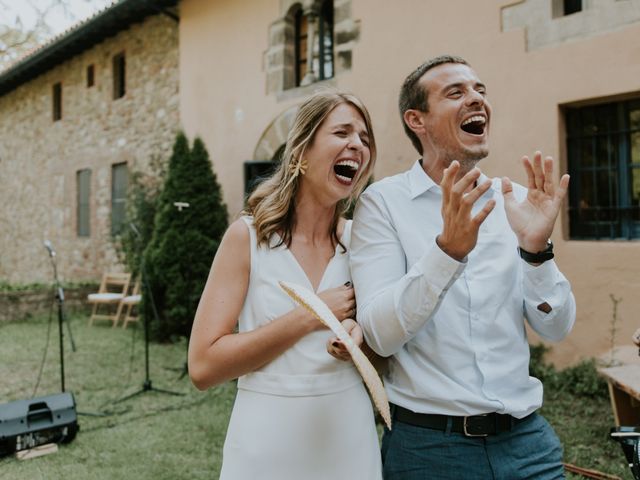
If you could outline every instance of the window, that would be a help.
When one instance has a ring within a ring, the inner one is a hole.
[[[563,0],[563,15],[568,15],[582,11],[582,0]]]
[[[248,197],[251,192],[263,181],[270,177],[274,172],[282,159],[286,145],[282,144],[275,152],[270,160],[256,161],[257,160],[244,162],[244,185],[245,197]]]
[[[95,85],[95,79],[94,77],[95,73],[95,69],[93,64],[92,64],[87,67],[87,87],[89,88]]]
[[[298,89],[295,87],[305,87],[317,81],[334,78],[342,73],[351,70],[353,61],[353,50],[360,37],[360,22],[352,16],[352,0],[341,0],[337,2],[330,0],[280,0],[280,16],[270,24],[267,37],[269,45],[264,53],[264,68],[266,75],[266,90],[269,94],[274,93],[283,98],[291,98],[309,93],[308,89]]]
[[[333,77],[333,1],[325,0],[321,7],[318,22],[318,34],[314,39],[314,55],[313,59],[314,65],[314,72],[316,72],[320,80],[331,78]]]
[[[570,237],[576,239],[599,239],[640,238],[640,99],[628,101],[603,104],[579,108],[569,108],[566,112],[568,161],[571,178],[569,197],[570,205]]]
[[[90,237],[90,194],[91,172],[90,168],[77,171],[76,175],[77,195],[77,236],[82,237]]]
[[[113,98],[116,99],[122,98],[126,92],[126,68],[125,55],[123,51],[113,57]]]
[[[334,77],[333,56],[333,1],[326,0],[310,11],[305,11],[298,5],[295,14],[295,74],[296,86],[307,85],[316,81]]]
[[[296,76],[296,85],[299,86],[304,78],[307,71],[307,63],[308,21],[307,16],[303,14],[302,8],[299,8],[296,13],[295,18],[295,50],[296,66],[295,70]]]
[[[52,115],[53,121],[61,120],[62,116],[62,87],[60,82],[53,85],[52,94]]]
[[[122,163],[112,165],[112,190],[111,213],[111,232],[113,236],[120,234],[123,230],[126,219],[126,198],[128,183],[128,172],[126,163]]]
[[[582,0],[552,0],[552,18],[558,18],[570,15],[579,12],[583,10],[583,4]]]

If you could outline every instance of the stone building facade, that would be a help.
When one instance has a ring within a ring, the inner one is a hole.
[[[178,24],[175,18],[158,13],[142,18],[90,47],[61,61],[37,76],[0,95],[0,246],[0,280],[15,283],[48,281],[52,275],[50,263],[42,241],[49,239],[57,253],[58,271],[61,278],[70,281],[97,280],[103,271],[121,268],[111,232],[115,164],[119,165],[118,182],[126,186],[127,176],[136,171],[148,172],[152,158],[168,158],[179,125],[178,70]],[[86,217],[79,232],[79,172],[85,172]],[[79,28],[91,29],[95,18]],[[63,43],[67,32],[53,42]]]

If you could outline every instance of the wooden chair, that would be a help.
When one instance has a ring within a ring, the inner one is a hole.
[[[123,298],[121,302],[124,308],[124,318],[123,329],[126,329],[128,323],[138,321],[138,317],[137,306],[139,305],[142,296],[140,290],[140,279],[137,279],[134,283],[133,289],[130,295]],[[135,311],[135,315],[131,313]]]
[[[101,284],[98,293],[88,294],[88,302],[93,304],[93,309],[89,321],[89,325],[92,325],[94,320],[109,320],[113,322],[113,328],[117,325],[123,305],[122,300],[127,294],[131,278],[131,274],[127,273],[105,273],[102,278]],[[113,313],[97,313],[101,305]],[[115,306],[115,313],[112,312]]]

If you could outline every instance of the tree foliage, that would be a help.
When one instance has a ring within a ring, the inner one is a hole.
[[[71,22],[78,20],[77,10],[73,8],[78,6],[77,2],[73,4],[68,0],[0,0],[0,70],[7,67],[23,56],[34,50],[54,34],[54,27],[53,18],[59,20],[63,18]],[[85,7],[91,9],[106,5],[108,0],[84,0]]]
[[[194,315],[214,256],[228,224],[226,206],[223,202],[221,188],[213,171],[204,143],[197,137],[190,151],[187,139],[183,133],[179,133],[176,138],[163,189],[159,196],[152,238],[144,253],[144,259],[150,288],[158,310],[159,321],[151,323],[153,336],[159,341],[169,341],[181,336],[189,336]],[[145,315],[153,314],[148,303],[143,300],[143,310]],[[177,203],[188,203],[188,207],[178,207]]]

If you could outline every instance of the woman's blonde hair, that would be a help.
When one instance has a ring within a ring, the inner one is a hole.
[[[290,166],[304,156],[305,151],[313,142],[318,128],[334,108],[341,104],[350,104],[363,116],[369,139],[370,160],[364,170],[360,172],[350,196],[338,202],[329,233],[334,245],[341,243],[336,232],[339,218],[346,213],[365,187],[375,164],[376,154],[376,146],[370,116],[366,108],[359,98],[351,94],[332,91],[322,91],[312,95],[299,107],[292,127],[288,135],[281,161],[273,175],[260,184],[250,196],[244,213],[252,216],[257,235],[258,244],[269,245],[274,234],[279,234],[280,240],[275,246],[285,244],[288,248],[291,243],[292,231],[296,223],[294,202],[301,176],[295,176]]]

